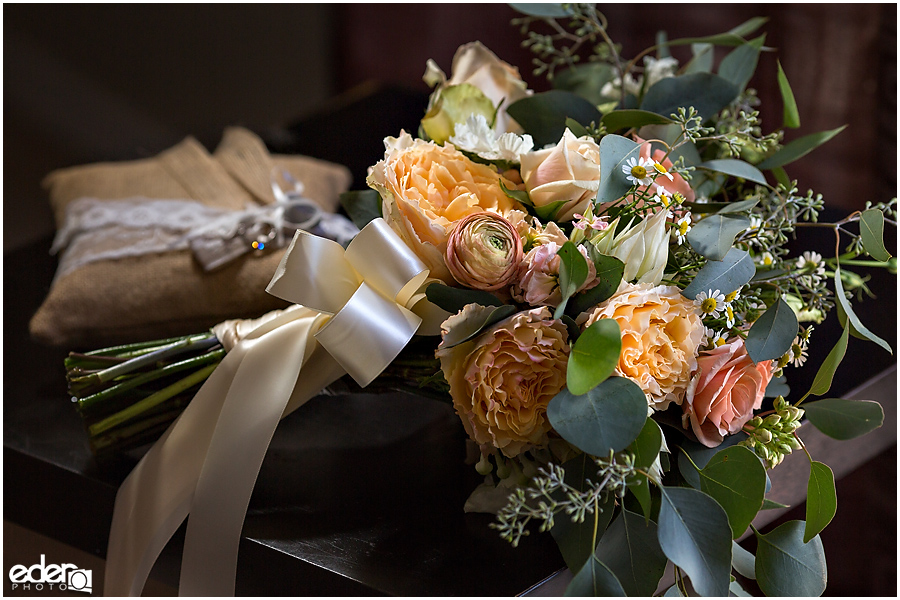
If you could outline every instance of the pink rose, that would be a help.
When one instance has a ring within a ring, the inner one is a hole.
[[[518,283],[514,284],[511,289],[511,294],[516,301],[525,302],[533,306],[556,306],[561,302],[562,298],[559,286],[559,269],[561,260],[557,253],[561,246],[552,240],[533,248],[525,255],[523,262],[523,271]],[[583,246],[578,246],[580,252],[585,258],[588,268],[588,275],[584,282],[577,291],[588,289],[597,285],[596,269],[586,250]]]
[[[654,187],[662,187],[670,193],[679,193],[689,202],[693,202],[695,198],[695,193],[686,180],[680,175],[676,173],[670,173],[672,180],[664,175],[659,175],[655,180]],[[671,169],[673,165],[672,161],[668,158],[664,159],[666,152],[660,148],[652,152],[652,159],[656,162],[660,163],[667,171]],[[651,142],[645,142],[640,138],[635,135],[635,140],[640,143],[642,142],[640,150],[640,157],[644,159],[651,159]]]
[[[487,212],[469,214],[457,223],[448,238],[445,258],[448,269],[456,281],[465,286],[486,291],[495,291],[508,286],[517,278],[520,264],[523,258],[522,242],[515,227],[507,220],[498,215]]]
[[[737,433],[752,416],[753,411],[760,408],[765,390],[772,376],[771,361],[764,361],[755,364],[749,356],[742,339],[737,339],[708,351],[701,352],[697,360],[698,370],[689,385],[683,405],[683,426],[687,429],[688,421],[699,441],[708,447],[715,447],[722,443],[724,436]]]

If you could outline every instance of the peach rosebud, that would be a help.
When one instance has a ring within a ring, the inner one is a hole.
[[[688,183],[680,174],[674,173],[668,173],[672,177],[671,181],[667,176],[660,174],[656,179],[654,184],[662,187],[670,193],[679,193],[689,202],[693,202],[695,198],[695,193]],[[641,143],[640,151],[640,157],[644,159],[651,159],[655,162],[660,164],[667,172],[672,168],[673,164],[669,158],[665,158],[666,152],[661,149],[654,150],[651,157],[651,142],[643,142],[643,140],[635,136],[636,141]]]
[[[549,241],[541,245],[533,247],[524,257],[521,275],[518,282],[513,285],[510,291],[513,298],[519,302],[524,302],[534,306],[556,306],[563,300],[559,287],[559,272],[561,260],[558,254],[561,245],[554,241]],[[588,275],[583,283],[575,292],[579,292],[597,285],[596,268],[583,245],[577,247],[585,258],[588,268]]]
[[[469,436],[480,445],[499,449],[506,457],[513,457],[530,448],[548,445],[551,426],[546,416],[548,402],[566,385],[566,370],[569,352],[567,329],[561,321],[552,320],[549,309],[543,307],[518,313],[498,323],[474,339],[449,348],[440,345],[436,353],[449,386],[454,406]],[[466,321],[474,305],[469,306],[443,323],[444,334]]]
[[[548,207],[558,202],[562,202],[555,216],[555,221],[570,221],[576,213],[585,213],[588,206],[596,195],[599,188],[600,176],[600,158],[599,145],[589,136],[577,137],[567,128],[558,144],[554,147],[527,153],[520,156],[522,177],[532,203],[538,208]]]
[[[741,338],[736,338],[730,342],[710,350],[701,352],[697,361],[698,370],[688,388],[683,405],[683,426],[687,429],[688,423],[699,441],[708,447],[715,447],[722,443],[724,436],[738,433],[761,405],[765,390],[772,377],[771,361],[764,361],[755,364],[750,357]]]
[[[504,216],[514,210],[524,211],[524,207],[503,192],[500,182],[511,190],[517,187],[489,166],[473,162],[451,145],[439,146],[433,143],[413,138],[403,131],[399,138],[385,138],[385,158],[370,169],[367,183],[379,192],[383,201],[382,210],[384,219],[431,271],[431,275],[451,285],[454,281],[444,262],[448,236],[457,221],[470,214],[490,211]]]
[[[615,370],[616,374],[632,379],[647,395],[650,408],[663,411],[670,403],[681,404],[697,363],[698,350],[703,341],[704,329],[700,316],[693,302],[683,297],[677,287],[622,283],[616,294],[590,311],[579,316],[576,322],[585,328],[602,318],[612,318],[618,322],[622,336],[622,351]]]
[[[516,279],[523,256],[522,242],[514,226],[501,216],[486,212],[470,214],[458,222],[447,239],[446,262],[452,276],[462,285],[473,288],[488,291],[496,291],[509,285]]]

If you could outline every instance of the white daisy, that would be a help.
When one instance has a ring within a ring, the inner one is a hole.
[[[656,193],[652,199],[653,201],[660,202],[664,207],[668,208],[672,202],[673,198],[672,194],[667,191],[663,186],[656,185]]]
[[[797,259],[796,268],[802,270],[808,270],[817,275],[824,275],[824,265],[821,254],[810,251],[805,251],[800,258]]]
[[[659,162],[653,161],[653,165],[652,165],[654,169],[657,173],[666,177],[671,181],[674,179],[672,174]]]
[[[733,309],[730,304],[725,304],[726,323],[726,327],[730,329],[734,327],[735,323],[735,317]]]
[[[718,318],[725,306],[724,301],[725,296],[718,289],[714,290],[708,290],[708,292],[700,292],[696,297],[694,303],[700,309],[704,316],[709,316],[713,318]]]
[[[772,266],[774,263],[774,256],[769,252],[764,252],[756,258],[757,262],[758,262],[764,266]]]
[[[687,212],[683,217],[676,222],[672,230],[677,238],[677,243],[680,245],[685,242],[687,233],[691,230],[691,213]]]
[[[638,157],[631,157],[622,167],[623,172],[627,175],[626,179],[634,185],[648,186],[652,184],[652,179],[649,175],[649,171],[652,167],[654,161]]]
[[[798,335],[794,341],[789,352],[791,364],[795,367],[801,367],[805,362],[808,356],[807,351],[806,344]]]
[[[727,341],[726,337],[724,333],[719,331],[716,331],[710,328],[705,328],[705,331],[707,339],[707,346],[714,348],[724,345]]]
[[[740,297],[740,288],[730,293],[725,296],[725,300],[726,304],[730,304]]]

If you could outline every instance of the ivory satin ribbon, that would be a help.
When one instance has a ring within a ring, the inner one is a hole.
[[[298,231],[266,291],[298,304],[256,320],[218,325],[215,330],[229,352],[178,418],[126,478],[117,494],[107,555],[105,590],[106,595],[139,595],[158,556],[184,519],[189,515],[181,569],[180,596],[233,595],[240,535],[252,489],[278,421],[347,372],[362,386],[368,385],[397,355],[416,332],[436,335],[448,314],[426,301],[423,291],[429,271],[382,219],[376,219],[364,228],[345,251],[338,243]]]

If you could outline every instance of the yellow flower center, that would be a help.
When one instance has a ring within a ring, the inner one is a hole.
[[[773,259],[769,256],[764,256],[763,259],[763,263],[765,266],[769,266],[773,264]]]
[[[688,231],[689,223],[686,221],[679,223],[679,231],[681,235],[686,235],[687,231]]]
[[[662,174],[664,174],[668,173],[667,169],[661,164],[660,163],[656,163],[655,162],[654,167],[656,171]]]
[[[736,290],[725,296],[725,301],[727,302],[731,302],[736,298],[738,291]]]
[[[709,314],[715,311],[717,306],[716,298],[707,298],[702,301],[700,306],[702,311],[707,314]]]
[[[664,194],[659,194],[659,197],[662,203],[667,208],[670,204],[670,199],[668,195]]]
[[[727,306],[726,309],[727,316],[730,321],[734,321],[734,314],[732,308],[729,306]]]
[[[647,171],[645,167],[638,165],[631,168],[631,175],[636,178],[641,179],[645,178],[647,175]]]
[[[800,358],[802,354],[802,349],[800,345],[798,344],[792,344],[791,349],[792,354],[794,359]]]
[[[724,337],[719,337],[715,340],[714,344],[717,348],[727,343]]]

